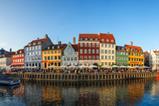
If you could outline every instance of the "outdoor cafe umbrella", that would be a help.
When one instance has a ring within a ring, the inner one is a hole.
[[[127,68],[127,66],[122,66],[124,65],[118,67],[122,68]]]
[[[112,68],[118,68],[120,66],[114,65],[113,64]]]
[[[89,68],[97,68],[97,66],[95,65],[90,65]]]

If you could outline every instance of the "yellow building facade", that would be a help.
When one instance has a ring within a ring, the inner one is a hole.
[[[59,69],[61,65],[62,61],[62,59],[63,49],[67,46],[63,44],[59,44],[61,45],[56,45],[50,46],[43,50],[42,53],[42,65],[43,69]]]
[[[128,58],[129,56],[128,65],[132,67],[139,66],[144,66],[144,54],[142,48],[138,46],[129,45],[125,45],[126,51],[127,51],[129,55]]]

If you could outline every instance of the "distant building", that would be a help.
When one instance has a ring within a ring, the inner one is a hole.
[[[128,60],[129,60],[128,56],[129,56],[127,51],[126,51],[125,47],[121,46],[116,46],[116,65],[121,66],[128,66]]]
[[[159,50],[152,50],[150,51],[149,52],[149,62],[150,66],[154,72],[154,70],[159,70]]]
[[[10,70],[10,66],[12,63],[12,55],[15,53],[10,50],[11,51],[7,51],[2,48],[1,50],[0,48],[0,70],[5,69],[6,70]]]
[[[14,55],[12,55],[12,62],[11,67],[15,69],[23,69],[24,67],[24,49],[19,49],[21,50],[16,51]]]
[[[98,34],[79,34],[78,44],[79,50],[78,48],[79,56],[79,60],[80,64],[87,66],[95,64],[98,64],[99,62],[99,49],[100,47],[99,42],[99,38]]]
[[[78,46],[79,45],[75,44],[68,43],[66,47],[63,52],[62,61],[62,66],[66,66],[64,67],[71,66],[77,66],[79,64],[78,59]]]
[[[43,64],[42,68],[45,69],[53,69],[54,68],[59,69],[61,67],[62,61],[63,50],[65,49],[66,45],[67,44],[62,44],[59,42],[58,44],[49,46],[43,49],[42,54],[42,64]]]
[[[150,67],[150,58],[149,57],[150,55],[148,51],[145,51],[144,54],[144,66]]]
[[[128,51],[129,57],[128,65],[133,67],[136,66],[144,66],[144,54],[142,48],[138,46],[129,45],[125,45],[125,46],[127,53]]]
[[[48,34],[47,36],[46,34],[44,38],[39,38],[35,40],[34,40],[29,43],[24,47],[25,59],[25,68],[31,69],[35,68],[36,69],[40,69],[42,66],[42,50],[50,45],[52,45],[52,41],[51,40],[48,36]]]

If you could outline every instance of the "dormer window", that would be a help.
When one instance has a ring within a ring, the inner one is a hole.
[[[114,40],[111,40],[112,43],[114,43]]]
[[[107,39],[107,42],[109,42],[109,39]]]
[[[40,40],[38,43],[39,44],[41,44]]]
[[[54,46],[52,46],[52,49],[54,49]]]

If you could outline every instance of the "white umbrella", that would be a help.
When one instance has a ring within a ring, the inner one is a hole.
[[[112,68],[118,68],[120,66],[114,65],[113,64]]]
[[[126,67],[129,68],[133,68],[135,67],[129,66]]]
[[[151,67],[145,66],[143,67],[146,69],[147,69]]]
[[[97,66],[95,65],[90,65],[89,68],[97,68]]]
[[[118,66],[121,68],[127,68],[127,66]]]

